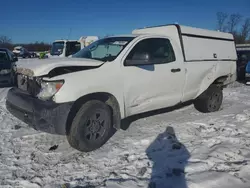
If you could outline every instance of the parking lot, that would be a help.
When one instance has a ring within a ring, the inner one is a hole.
[[[250,88],[239,83],[235,83],[224,90],[224,101],[222,109],[218,112],[207,114],[198,113],[192,105],[169,112],[163,111],[138,118],[131,123],[127,130],[119,130],[111,140],[100,149],[90,153],[80,153],[69,146],[65,137],[35,131],[8,113],[5,107],[5,97],[9,88],[1,88],[0,93],[0,118],[1,122],[0,145],[0,177],[1,187],[56,187],[64,185],[68,187],[146,187],[150,181],[155,182],[149,186],[157,188],[157,184],[162,183],[167,186],[192,187],[206,187],[221,188],[250,187],[250,167],[249,163],[250,155],[250,107]]]

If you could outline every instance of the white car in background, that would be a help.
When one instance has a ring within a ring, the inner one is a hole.
[[[18,46],[14,48],[13,53],[18,57],[27,58],[31,58],[32,55],[31,54],[28,50],[21,46]]]

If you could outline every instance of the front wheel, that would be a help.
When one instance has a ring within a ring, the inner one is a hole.
[[[112,125],[112,121],[111,116],[112,118],[111,110],[108,105],[100,101],[96,100],[92,100],[85,103],[76,114],[74,118],[68,135],[67,136],[68,141],[71,146],[79,151],[88,152],[95,150],[99,148],[106,143],[109,139],[115,132],[115,130]]]
[[[197,110],[204,113],[214,112],[219,110],[221,106],[223,98],[223,93],[221,88],[215,85],[212,85],[204,92],[194,101],[194,105]]]

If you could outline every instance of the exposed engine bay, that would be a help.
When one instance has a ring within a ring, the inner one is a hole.
[[[17,74],[17,87],[23,91],[28,93],[33,96],[36,96],[40,91],[41,87],[42,77],[32,77],[21,74]]]
[[[57,76],[71,73],[80,71],[92,69],[100,67],[101,66],[67,66],[63,67],[58,67],[53,69],[46,75],[38,76],[34,76],[34,75],[33,71],[27,68],[23,68],[21,67],[17,68],[16,72],[17,74],[17,87],[23,91],[28,92],[30,95],[35,96],[40,92],[41,86],[41,85],[43,78],[52,78]]]

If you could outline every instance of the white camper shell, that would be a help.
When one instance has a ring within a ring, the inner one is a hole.
[[[183,57],[184,55],[184,61],[188,62],[197,61],[206,61],[235,60],[237,59],[237,55],[235,50],[235,46],[234,39],[232,34],[220,32],[191,27],[178,25],[168,25],[166,26],[162,26],[152,27],[141,29],[137,29],[132,32],[134,34],[157,34],[170,37],[173,41],[179,43],[178,45],[182,47]]]

